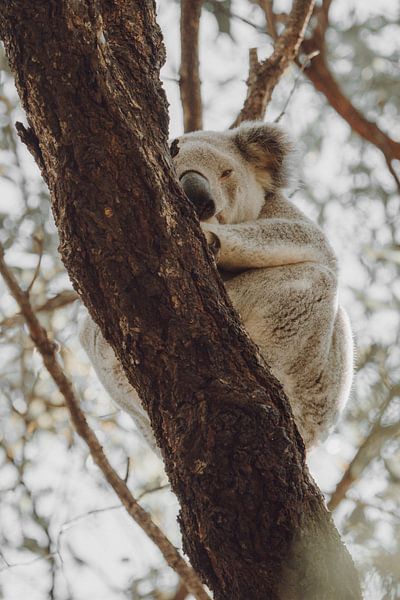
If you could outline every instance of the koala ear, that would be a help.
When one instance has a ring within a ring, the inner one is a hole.
[[[172,158],[175,158],[179,152],[180,148],[179,147],[179,138],[177,138],[169,142],[170,153]]]
[[[277,125],[260,122],[245,122],[237,128],[232,131],[234,141],[244,158],[254,167],[257,179],[266,191],[273,191],[279,188],[289,187],[292,176],[292,160],[294,148],[293,144],[286,133]]]

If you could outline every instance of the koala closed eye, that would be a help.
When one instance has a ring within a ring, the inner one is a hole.
[[[233,173],[233,169],[225,169],[221,174],[221,179],[223,179],[227,178]]]

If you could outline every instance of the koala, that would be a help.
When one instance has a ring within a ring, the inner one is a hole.
[[[303,214],[285,195],[292,172],[293,143],[279,126],[258,122],[247,122],[237,128],[223,132],[201,131],[185,134],[172,142],[171,153],[179,180],[188,198],[192,202],[231,300],[248,334],[258,347],[263,358],[282,385],[291,405],[294,418],[307,450],[314,446],[325,437],[337,419],[349,395],[352,380],[353,362],[352,336],[348,317],[338,302],[338,269],[335,254],[320,228]],[[102,383],[116,403],[132,415],[140,432],[154,450],[158,452],[146,413],[135,390],[130,386],[118,361],[96,325],[87,315],[81,327],[80,339]]]

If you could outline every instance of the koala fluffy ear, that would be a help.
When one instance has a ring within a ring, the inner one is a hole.
[[[290,186],[292,178],[292,159],[294,151],[294,146],[286,133],[277,125],[260,122],[245,122],[241,125],[232,131],[233,139],[243,156],[254,168],[256,172],[257,179],[266,191],[272,191]]]

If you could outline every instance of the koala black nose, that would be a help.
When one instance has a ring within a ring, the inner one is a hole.
[[[200,220],[205,220],[211,217],[215,214],[216,208],[215,203],[211,195],[210,185],[207,179],[197,171],[186,171],[180,178],[180,182],[185,193],[194,206],[197,215]]]

